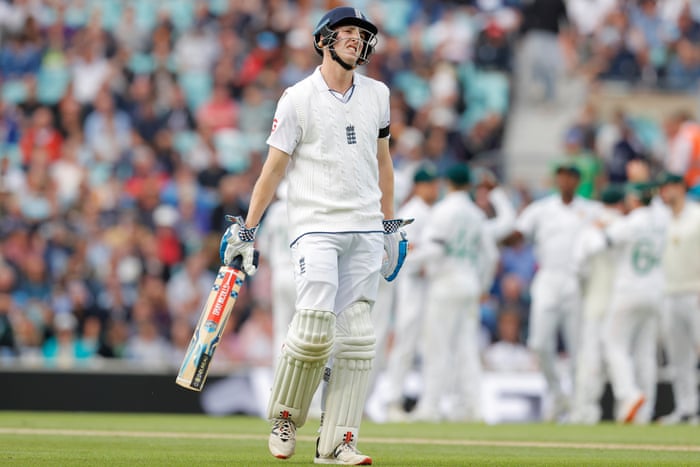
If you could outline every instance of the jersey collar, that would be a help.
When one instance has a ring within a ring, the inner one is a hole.
[[[328,92],[329,88],[322,75],[320,71],[321,66],[319,64],[311,76],[311,79],[314,85],[319,92]],[[359,81],[357,78],[357,74],[353,72],[353,86],[358,87]]]

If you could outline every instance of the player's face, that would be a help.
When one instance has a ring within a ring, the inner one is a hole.
[[[352,62],[356,61],[360,56],[363,49],[363,41],[362,30],[356,26],[349,25],[339,27],[336,33],[336,40],[334,46],[337,54],[342,57],[347,59]]]
[[[579,178],[576,174],[566,171],[560,171],[556,177],[556,181],[559,191],[563,194],[571,195],[575,192],[578,186],[579,182]]]
[[[659,188],[659,194],[663,201],[667,204],[674,204],[679,198],[683,196],[685,189],[682,185],[678,184],[665,184]]]

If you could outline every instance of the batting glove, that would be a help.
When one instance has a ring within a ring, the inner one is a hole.
[[[237,256],[241,256],[242,260],[242,267],[246,274],[251,276],[255,274],[257,270],[255,259],[254,242],[258,226],[251,228],[246,228],[244,219],[240,216],[233,216],[227,215],[226,219],[232,222],[221,238],[220,247],[220,257],[223,264],[230,265]]]
[[[406,233],[400,228],[413,222],[413,219],[393,219],[383,221],[384,235],[384,257],[380,271],[385,280],[389,282],[393,281],[398,274],[405,260],[408,248],[408,242]]]

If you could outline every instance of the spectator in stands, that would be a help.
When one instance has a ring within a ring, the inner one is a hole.
[[[474,63],[476,67],[480,69],[504,72],[510,72],[513,66],[512,59],[512,48],[507,31],[494,17],[488,21],[484,27],[479,33],[476,41],[474,53]]]
[[[100,55],[98,50],[99,44],[86,42],[78,46],[77,55],[71,65],[72,85],[72,92],[78,102],[82,105],[87,105],[98,99],[100,91],[109,78],[110,72],[110,66],[108,61],[104,57]]]
[[[192,254],[185,259],[183,268],[175,273],[169,280],[167,284],[167,295],[169,302],[169,309],[173,319],[181,318],[186,319],[194,326],[207,298],[215,277],[214,273],[206,269],[208,265],[208,259],[207,252],[201,250]]]
[[[82,360],[90,358],[93,354],[85,353],[85,349],[79,345],[77,338],[77,329],[78,323],[76,318],[70,313],[62,313],[54,316],[53,321],[52,336],[46,340],[43,346],[42,351],[47,363],[61,367],[70,367],[78,360]]]
[[[684,111],[679,111],[667,117],[664,123],[664,129],[668,144],[667,154],[664,163],[665,169],[673,174],[682,176],[687,187],[691,189],[700,183],[700,125],[694,120],[690,114]]]
[[[0,361],[5,360],[6,357],[15,357],[19,352],[14,330],[10,320],[10,316],[13,311],[13,301],[11,295],[0,291]],[[3,270],[0,270],[0,275],[4,273]]]
[[[207,31],[204,24],[197,24],[192,28],[187,30],[176,40],[173,53],[177,70],[181,73],[208,73],[211,69],[216,57],[217,51],[216,39]]]
[[[179,368],[187,351],[192,335],[192,326],[188,320],[181,318],[177,318],[172,321],[169,334],[172,348],[171,355],[169,359],[170,366],[174,368]]]
[[[213,209],[211,215],[211,229],[216,232],[219,227],[225,230],[229,223],[225,219],[225,215],[242,216],[247,215],[247,204],[246,197],[250,190],[250,183],[246,183],[245,179],[242,175],[230,174],[220,180],[219,187],[219,202]]]
[[[569,20],[564,0],[534,0],[522,3],[522,47],[518,56],[517,75],[519,81],[517,91],[521,98],[531,101],[541,100],[548,103],[555,102],[559,97],[558,83],[562,76],[565,59],[564,41],[569,35]]]
[[[597,136],[597,147],[599,148],[605,167],[608,182],[612,184],[621,184],[628,181],[627,168],[628,164],[632,161],[639,160],[645,160],[647,156],[641,143],[638,139],[629,121],[626,113],[621,109],[616,109],[613,115],[612,122],[602,127]]]
[[[114,35],[119,47],[123,48],[131,52],[138,52],[146,48],[147,42],[148,31],[144,30],[140,25],[136,19],[136,13],[133,5],[127,3],[121,17],[114,30]]]
[[[532,245],[517,237],[507,238],[501,248],[499,264],[495,284],[495,288],[502,308],[507,308],[511,310],[519,310],[522,318],[526,321],[530,300],[529,291],[532,280],[537,269],[537,262],[534,256]]]
[[[532,353],[523,343],[521,337],[521,320],[519,311],[506,308],[498,314],[498,329],[497,340],[486,348],[483,352],[484,369],[492,371],[498,371],[502,372],[507,371],[532,371],[537,370],[537,366],[535,357]]]
[[[31,38],[25,31],[21,33],[10,35],[5,43],[0,49],[0,76],[3,80],[20,80],[29,75],[34,75],[38,72],[41,62],[41,51],[35,38]],[[34,22],[33,18],[29,17],[26,22]]]
[[[630,24],[629,19],[625,11],[621,6],[617,6],[607,17],[602,26],[595,35],[593,39],[591,65],[592,75],[596,78],[626,82],[630,84],[636,83],[641,77],[641,67],[637,60],[630,36]]]
[[[672,35],[666,38],[669,56],[666,71],[666,85],[669,89],[677,91],[694,91],[700,78],[700,22],[693,17],[690,3],[686,3],[683,7],[676,22]]]
[[[72,92],[66,92],[55,106],[56,120],[56,127],[65,140],[71,137],[76,137],[83,141],[83,122],[85,115],[85,110],[75,98]]]
[[[239,111],[239,106],[230,96],[228,88],[222,83],[215,83],[211,97],[197,110],[196,117],[198,125],[205,126],[215,132],[219,130],[238,127]]]
[[[38,154],[45,154],[48,158],[47,162],[54,162],[60,158],[63,140],[62,136],[56,129],[53,124],[53,117],[51,111],[46,107],[38,107],[31,116],[31,126],[23,131],[23,135],[20,141],[20,146],[22,154],[23,167],[28,168],[33,157],[37,157]],[[40,149],[41,153],[36,152],[35,149]]]
[[[629,14],[634,51],[641,69],[643,83],[654,85],[659,81],[659,77],[664,73],[666,62],[665,40],[669,24],[665,24],[660,14],[657,5],[657,0],[640,0],[631,4]]]
[[[14,145],[18,143],[20,139],[20,115],[14,108],[10,106],[2,99],[0,99],[0,144]]]
[[[126,358],[137,362],[145,366],[166,366],[170,361],[171,348],[168,342],[158,332],[157,327],[153,320],[145,319],[135,321],[136,331],[134,335],[128,339],[125,350],[125,354]]]
[[[127,344],[129,341],[129,329],[126,321],[119,319],[111,319],[108,323],[104,336],[105,336],[98,351],[98,355],[108,358],[127,358]]]
[[[170,98],[167,110],[163,116],[164,126],[176,135],[179,133],[193,131],[197,125],[193,114],[187,105],[186,96],[180,86],[174,86]]]
[[[115,164],[131,146],[131,121],[128,115],[115,107],[114,99],[106,87],[96,93],[94,100],[94,110],[87,115],[84,122],[85,139],[88,146],[95,154],[98,160],[103,161],[111,165]],[[80,102],[77,94],[76,99]]]
[[[86,359],[95,357],[99,349],[102,330],[102,323],[99,317],[95,315],[86,316],[83,321],[81,329],[80,336],[77,340],[76,345],[76,355]]]
[[[37,159],[37,162],[31,166],[27,174],[26,183],[22,192],[18,194],[21,198],[20,211],[24,219],[33,224],[49,220],[57,211],[57,200],[55,194],[55,188],[49,177],[47,169],[47,164],[38,162],[48,156],[40,149],[35,149],[33,153],[33,158]]]
[[[591,199],[596,198],[604,176],[602,161],[592,152],[586,149],[584,145],[585,134],[581,128],[574,126],[567,131],[564,140],[564,157],[574,163],[580,171],[580,181],[577,190],[577,194],[585,198]]]

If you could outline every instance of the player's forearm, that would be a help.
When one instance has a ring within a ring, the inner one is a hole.
[[[393,164],[389,151],[387,138],[378,140],[378,157],[379,179],[379,187],[382,194],[381,205],[381,209],[385,219],[393,219],[395,215],[394,212],[394,179]]]
[[[280,182],[284,178],[289,157],[284,153],[271,147],[268,157],[263,166],[260,176],[256,182],[252,193],[246,220],[246,227],[251,228],[258,225],[265,211],[273,199],[276,190]]]

